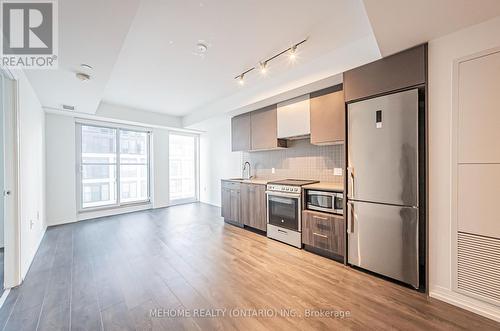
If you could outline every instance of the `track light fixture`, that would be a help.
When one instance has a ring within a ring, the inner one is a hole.
[[[291,47],[289,52],[289,54],[290,52],[289,57],[291,61],[295,61],[296,59],[296,55],[297,45],[295,45]]]
[[[271,57],[266,60],[262,61],[259,62],[259,69],[262,75],[267,74],[269,62],[286,53],[289,52],[289,55],[290,61],[294,62],[296,60],[297,54],[297,47],[307,41],[307,39],[304,39],[279,53]],[[238,82],[240,85],[244,85],[244,76],[249,72],[256,69],[256,67],[252,67],[235,77],[235,78]]]
[[[267,61],[263,61],[259,63],[260,70],[261,74],[265,75],[266,73],[267,75],[268,68]]]
[[[240,85],[244,85],[245,83],[244,78],[244,74],[242,74],[237,78],[238,80],[238,82]]]

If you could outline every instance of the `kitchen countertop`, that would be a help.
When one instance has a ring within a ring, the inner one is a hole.
[[[232,178],[228,179],[224,179],[222,180],[229,181],[238,182],[242,183],[255,184],[265,185],[269,182],[273,180],[271,179],[255,178],[249,179],[235,178]]]
[[[323,182],[319,182],[319,183],[310,184],[302,186],[302,188],[307,189],[313,189],[330,191],[339,192],[343,192],[344,188],[342,183]]]

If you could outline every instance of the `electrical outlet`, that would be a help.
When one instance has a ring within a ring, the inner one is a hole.
[[[272,170],[272,174],[275,174],[275,168],[274,167],[270,170]]]
[[[30,230],[32,230],[35,223],[33,220],[30,220]]]
[[[334,176],[342,176],[343,174],[343,169],[341,168],[334,168]]]

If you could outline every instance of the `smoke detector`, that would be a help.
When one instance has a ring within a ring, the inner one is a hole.
[[[93,70],[93,68],[92,66],[88,64],[82,63],[81,65],[80,63],[79,69],[76,73],[76,77],[80,80],[83,81],[87,81],[91,79],[91,74]]]
[[[210,47],[210,44],[203,40],[199,40],[195,46],[195,50],[191,52],[193,53],[192,54],[200,57],[203,58],[205,57],[209,47]]]
[[[196,46],[199,53],[206,53],[207,49],[208,51],[208,46],[204,43],[202,42],[198,42]]]
[[[91,79],[91,76],[89,74],[81,72],[77,72],[76,75],[77,78],[82,81],[87,81]]]

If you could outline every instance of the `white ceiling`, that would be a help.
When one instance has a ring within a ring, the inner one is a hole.
[[[455,31],[500,15],[500,0],[494,0],[378,0],[363,0],[376,38],[382,55],[386,56],[442,36]]]
[[[84,0],[59,0],[59,50],[60,67],[56,70],[28,70],[27,75],[45,108],[60,109],[62,104],[75,105],[78,112],[95,114],[101,102],[182,117],[185,126],[222,113],[242,111],[296,91],[304,92],[304,87],[318,86],[336,81],[339,73],[356,66],[378,59],[382,54],[386,55],[435,38],[463,27],[500,15],[500,0],[318,0],[310,1],[288,0]],[[306,37],[308,41],[299,50],[299,59],[292,65],[284,57],[272,62],[267,75],[263,77],[256,71],[249,74],[243,88],[235,82],[234,77],[243,71]],[[80,63],[88,63],[94,67],[91,81],[81,82],[74,77]],[[202,39],[210,46],[205,56],[195,55],[196,43]]]
[[[59,18],[59,68],[54,70],[26,70],[26,74],[37,94],[43,107],[60,109],[62,104],[74,105],[77,112],[91,113],[95,112],[101,100],[107,83],[138,6],[139,0],[66,0],[58,2]],[[94,68],[91,81],[83,82],[75,79],[75,72],[82,63],[90,64]]]
[[[235,76],[278,52],[307,37],[308,41],[300,49],[300,61],[294,65],[301,66],[325,54],[371,33],[370,25],[364,13],[361,1],[331,0],[300,1],[280,0],[240,0],[236,1],[218,0],[187,0],[181,1],[143,0],[129,32],[105,92],[104,100],[110,103],[121,104],[181,116],[219,99],[238,92],[242,89],[234,80]],[[286,62],[279,60],[270,64],[268,79],[273,79],[290,69]],[[198,40],[203,40],[210,46],[204,57],[194,54]],[[258,72],[248,74],[247,85],[262,82]]]

